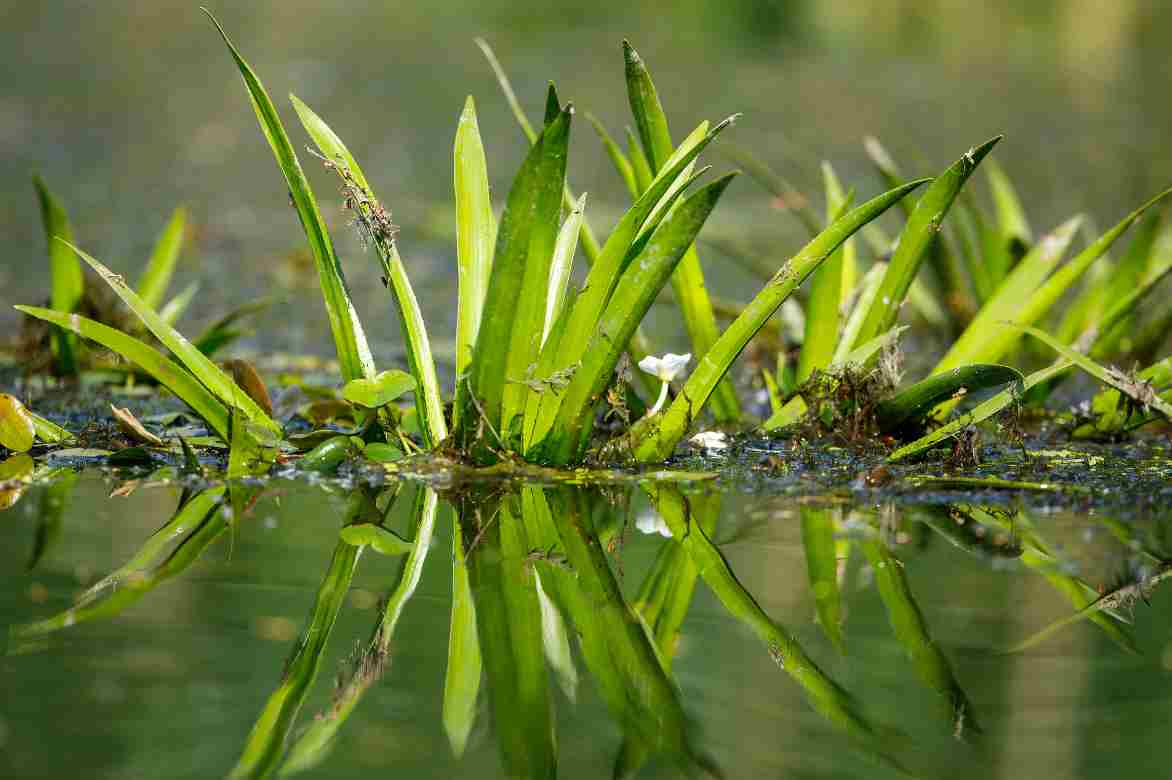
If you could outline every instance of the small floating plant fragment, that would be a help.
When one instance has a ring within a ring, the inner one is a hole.
[[[158,447],[164,446],[164,442],[158,436],[146,429],[129,408],[120,408],[111,404],[110,409],[120,429],[135,442]]]
[[[21,402],[13,396],[5,394],[0,394],[0,445],[14,452],[25,452],[31,449],[35,440],[36,430],[31,415]]]

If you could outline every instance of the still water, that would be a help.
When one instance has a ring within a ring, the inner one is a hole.
[[[766,479],[620,480],[593,486],[498,483],[454,486],[387,479],[355,481],[280,479],[260,485],[187,484],[92,470],[8,493],[0,521],[0,625],[8,650],[0,659],[0,777],[124,778],[257,776],[269,771],[345,779],[388,769],[400,777],[833,777],[1068,778],[1169,776],[1165,738],[1172,709],[1172,590],[1160,586],[1172,553],[1172,518],[1166,469],[1142,498],[1060,497],[1042,493],[899,494],[865,489],[806,496]]]

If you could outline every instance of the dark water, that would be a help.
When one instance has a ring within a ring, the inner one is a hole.
[[[714,481],[621,482],[599,487],[484,485],[436,494],[420,483],[279,480],[263,485],[191,489],[179,514],[180,487],[142,475],[136,484],[91,469],[70,481],[31,486],[0,517],[0,623],[8,644],[0,663],[0,777],[215,777],[303,758],[310,777],[358,777],[386,769],[401,777],[608,776],[623,762],[637,777],[703,776],[706,767],[727,777],[900,777],[899,766],[918,777],[1164,777],[1168,771],[1162,742],[1172,710],[1172,597],[1158,583],[1172,545],[1168,458],[1158,454],[1139,467],[1097,470],[1145,489],[1112,499],[1103,477],[1088,494],[990,491],[964,493],[855,489],[806,496],[819,467],[794,466],[805,478],[752,471]],[[484,671],[445,691],[455,571],[467,576]],[[1005,652],[1122,583],[1146,582],[1145,599],[1090,611],[1019,652]],[[1087,467],[1085,452],[1050,456],[1056,480]],[[385,556],[361,539],[338,530],[353,522],[379,537]],[[337,730],[323,750],[309,750],[310,728]],[[451,738],[466,733],[466,748],[457,758]],[[121,566],[117,580],[94,588]]]

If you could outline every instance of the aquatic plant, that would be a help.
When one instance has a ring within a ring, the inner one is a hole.
[[[1120,326],[1135,316],[1141,304],[1168,275],[1170,266],[1154,257],[1155,234],[1160,224],[1158,206],[1172,191],[1164,190],[1133,211],[1065,264],[1061,262],[1084,219],[1075,216],[1033,244],[1029,223],[1006,172],[994,163],[988,174],[996,217],[989,217],[972,196],[959,198],[959,218],[945,222],[952,201],[940,200],[935,211],[915,218],[921,207],[903,207],[908,219],[898,240],[892,244],[871,225],[868,229],[881,257],[856,286],[844,321],[839,318],[840,295],[827,280],[813,284],[805,308],[806,331],[795,375],[782,370],[768,380],[774,412],[762,425],[763,431],[777,430],[797,422],[808,409],[807,396],[824,392],[825,381],[808,382],[815,371],[829,376],[832,383],[844,370],[841,353],[893,317],[903,298],[890,295],[901,290],[915,304],[914,286],[904,280],[927,258],[933,263],[940,299],[950,302],[951,327],[959,334],[926,378],[874,404],[877,432],[907,434],[932,421],[944,421],[964,396],[984,388],[1010,384],[1010,388],[985,405],[896,451],[894,459],[921,452],[1006,408],[1028,388],[1028,401],[1040,404],[1064,372],[1052,367],[1039,376],[1024,377],[1009,367],[989,364],[1012,354],[1020,348],[1022,330],[1044,319],[1081,280],[1084,284],[1055,326],[1100,357],[1121,342]],[[864,145],[885,183],[901,181],[894,161],[874,138]],[[1142,227],[1122,261],[1101,260],[1128,228],[1139,221]],[[824,166],[828,209],[841,208],[841,187],[828,164]],[[834,275],[840,290],[857,277],[858,269],[842,265]],[[757,176],[776,192],[779,178],[755,161]],[[1114,264],[1133,285],[1121,289],[1115,282]],[[831,323],[837,342],[809,323]],[[883,247],[894,245],[889,262],[883,258]],[[1114,289],[1116,298],[1103,297],[1106,288]],[[1137,347],[1150,348],[1150,335]],[[855,363],[856,372],[865,368],[865,361]],[[965,233],[977,230],[980,241]]]
[[[760,296],[752,315],[718,339],[692,244],[729,181],[728,175],[685,195],[700,174],[693,171],[695,157],[732,122],[699,125],[678,147],[673,145],[651,76],[632,46],[624,45],[627,87],[644,159],[631,167],[636,199],[597,252],[587,250],[592,263],[582,289],[568,290],[569,269],[578,237],[588,235],[581,201],[567,197],[565,166],[573,109],[550,87],[544,124],[513,182],[499,226],[494,224],[489,204],[485,156],[476,125],[474,103],[467,102],[458,127],[455,148],[459,296],[457,376],[450,443],[477,462],[487,464],[508,456],[554,465],[582,462],[591,439],[594,415],[639,324],[660,289],[672,278],[697,353],[705,356],[687,388],[699,388],[689,422],[719,389],[734,358],[773,311],[839,244],[923,182],[905,184],[844,215]],[[378,254],[399,310],[426,446],[433,447],[449,438],[427,333],[398,250],[390,217],[351,152],[321,118],[294,97],[294,107],[326,163],[342,180],[344,200],[365,240]],[[368,377],[374,372],[360,323],[345,291],[345,281],[316,202],[275,109],[257,76],[224,34],[263,128],[290,189],[313,250],[345,381]],[[657,427],[661,452],[675,446],[688,428],[674,423],[670,432]],[[735,400],[716,403],[719,418],[736,419]],[[564,223],[560,218],[566,204],[572,206]],[[633,171],[649,172],[641,184]]]
[[[988,163],[993,216],[964,189],[1001,137],[971,148],[934,179],[904,181],[890,154],[873,138],[864,145],[889,190],[857,206],[829,164],[824,164],[825,221],[803,206],[795,209],[811,240],[766,277],[763,289],[746,305],[718,305],[707,293],[695,243],[733,174],[700,185],[697,158],[734,121],[702,122],[676,146],[647,65],[628,42],[623,43],[626,89],[634,125],[623,151],[597,119],[590,120],[633,202],[601,243],[586,216],[586,197],[573,195],[565,173],[574,108],[550,84],[541,128],[530,125],[493,50],[478,40],[531,147],[513,180],[498,225],[488,187],[488,165],[471,96],[460,114],[453,149],[458,294],[455,386],[441,389],[428,331],[399,248],[393,217],[351,151],[323,119],[294,95],[291,105],[316,148],[309,152],[340,180],[342,200],[365,246],[377,256],[397,310],[409,373],[377,370],[321,210],[279,113],[256,73],[215,19],[289,191],[314,259],[354,428],[320,431],[295,442],[309,470],[331,469],[351,455],[390,460],[415,451],[441,451],[482,467],[506,461],[560,467],[584,463],[592,451],[641,463],[665,461],[707,412],[718,423],[742,425],[741,406],[728,375],[734,361],[808,278],[798,360],[780,357],[776,374],[764,372],[773,412],[760,429],[775,432],[811,413],[825,423],[851,418],[854,437],[872,434],[906,440],[941,425],[891,454],[897,460],[922,451],[1022,400],[1040,404],[1064,373],[1064,365],[1027,375],[998,362],[1020,351],[1022,330],[1040,323],[1092,268],[1104,280],[1101,260],[1130,225],[1145,220],[1127,255],[1111,267],[1110,284],[1086,283],[1055,325],[1061,341],[1075,335],[1090,362],[1116,348],[1144,300],[1172,268],[1153,259],[1158,217],[1144,219],[1170,192],[1160,193],[1061,265],[1081,222],[1076,216],[1035,242],[1022,203],[1004,169]],[[232,337],[231,315],[193,345],[171,327],[190,293],[159,307],[181,243],[184,212],[173,215],[136,290],[72,244],[64,210],[38,179],[54,277],[52,308],[17,307],[60,328],[53,347],[59,371],[74,370],[75,334],[95,341],[127,359],[185,401],[221,439],[270,449],[283,432],[259,398],[267,395],[260,379],[237,372],[230,378],[203,356]],[[904,302],[958,334],[929,375],[902,388],[890,363],[870,368],[901,332],[897,324]],[[695,367],[671,397],[674,376],[652,353],[640,323],[669,281],[692,345]],[[125,332],[77,314],[78,256],[94,269],[140,320]],[[792,187],[746,153],[747,167],[776,193],[792,196]],[[602,441],[595,419],[608,402],[624,426],[610,442]],[[960,418],[947,420],[959,401],[982,390],[1008,388]],[[874,221],[897,204],[905,216],[898,239],[889,241]],[[626,354],[644,369],[643,388],[658,397],[648,405],[627,382]],[[862,269],[855,234],[867,240],[878,257],[870,269]],[[590,264],[581,288],[571,282],[578,248]],[[23,424],[13,411],[5,436],[26,447]],[[147,330],[173,354],[178,364],[134,335]],[[397,398],[413,393],[412,438]],[[1149,333],[1129,343],[1137,350],[1154,349],[1160,338]],[[235,414],[264,433],[229,430]],[[716,328],[716,309],[733,312],[726,330]],[[1120,432],[1102,410],[1095,430]],[[1165,414],[1158,391],[1143,405]],[[931,181],[915,202],[906,196]],[[1126,408],[1129,427],[1143,423]],[[926,265],[935,282],[920,279]]]

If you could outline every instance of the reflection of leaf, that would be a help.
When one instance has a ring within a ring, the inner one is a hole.
[[[838,552],[835,538],[836,510],[804,505],[799,510],[801,523],[802,539],[810,588],[815,601],[818,622],[826,636],[840,653],[844,652],[842,629],[843,615],[838,580]]]
[[[1163,564],[1153,573],[1119,587],[1103,595],[1085,607],[1068,616],[1058,619],[1046,627],[1008,649],[1008,653],[1021,652],[1037,645],[1063,628],[1083,620],[1091,619],[1098,614],[1131,608],[1137,600],[1148,601],[1152,592],[1162,582],[1172,576],[1172,564]]]
[[[224,513],[220,511],[224,487],[207,489],[193,497],[181,507],[167,524],[148,539],[131,560],[84,593],[74,606],[49,618],[11,629],[13,638],[25,639],[42,636],[89,620],[117,615],[161,584],[186,570],[227,527]],[[178,543],[170,553],[156,563],[166,546],[178,538]]]
[[[457,513],[453,510],[453,546],[452,599],[447,662],[443,699],[443,724],[454,754],[462,757],[476,714],[476,706],[482,674],[482,659],[477,631],[476,608],[469,582],[468,568],[465,560],[461,522]]]
[[[887,763],[898,766],[878,742],[880,733],[860,712],[848,693],[826,675],[806,653],[791,634],[768,616],[753,597],[745,590],[712,540],[692,518],[688,501],[675,486],[648,482],[644,488],[671,529],[673,535],[688,551],[700,574],[713,593],[733,617],[744,624],[765,643],[772,659],[805,690],[807,700],[816,711],[868,747],[874,756]]]
[[[545,665],[540,609],[533,568],[523,562],[531,546],[528,542],[522,520],[514,509],[506,503],[501,505],[497,519],[489,512],[482,527],[471,527],[471,513],[462,515],[465,538],[479,537],[479,542],[466,551],[471,589],[476,596],[476,615],[484,667],[489,679],[488,691],[505,771],[509,776],[531,778],[556,777],[557,755],[551,699]]]
[[[982,523],[1003,528],[1017,534],[1021,541],[1022,549],[1021,560],[1023,564],[1041,575],[1078,610],[1083,610],[1097,600],[1100,594],[1082,579],[1067,573],[1064,566],[1052,553],[1045,541],[1033,529],[1029,517],[1023,514],[1013,516],[1012,522],[998,512],[975,506],[967,508],[970,514]],[[1126,629],[1123,621],[1109,610],[1095,610],[1088,614],[1087,619],[1094,623],[1115,643],[1129,653],[1138,653],[1135,641]]]
[[[27,483],[32,477],[35,466],[33,459],[27,454],[21,453],[12,456],[0,463],[0,511],[5,510],[16,504],[19,500]]]
[[[51,481],[44,489],[41,500],[33,549],[27,568],[32,571],[60,536],[64,512],[79,477],[79,473],[69,469],[54,469],[52,474],[48,477]]]
[[[372,523],[360,523],[346,526],[339,533],[341,539],[349,544],[357,546],[369,546],[377,552],[386,556],[399,556],[409,553],[414,547],[413,543],[401,537],[385,527]]]
[[[284,752],[285,744],[309,689],[316,678],[327,642],[350,586],[355,569],[363,548],[340,541],[335,548],[328,570],[318,590],[306,625],[286,663],[281,683],[269,698],[247,739],[242,755],[230,776],[234,778],[253,778],[266,776],[275,770]],[[373,497],[362,489],[352,493],[344,514],[346,520],[368,516],[375,511]]]
[[[949,702],[949,717],[953,736],[959,738],[966,736],[969,731],[980,733],[980,729],[973,716],[970,702],[955,677],[947,659],[929,634],[926,624],[912,593],[902,564],[881,541],[873,538],[861,540],[860,545],[873,570],[877,588],[886,609],[893,632],[912,662],[921,681]]]
[[[324,759],[333,745],[338,731],[352,713],[367,690],[377,682],[390,658],[392,639],[403,609],[415,592],[432,541],[439,496],[429,487],[420,487],[411,512],[415,528],[415,537],[397,583],[386,601],[381,617],[368,648],[353,660],[353,666],[335,691],[330,708],[319,714],[290,747],[288,756],[281,768],[282,775],[315,767]]]
[[[522,495],[523,518],[532,543],[542,550],[564,549],[564,555],[531,556],[532,565],[539,570],[542,583],[575,629],[585,663],[613,718],[622,726],[626,740],[642,749],[635,755],[641,760],[646,751],[654,751],[682,764],[711,765],[707,758],[697,755],[687,740],[686,722],[679,697],[660,654],[638,613],[626,602],[605,553],[592,530],[590,495],[584,491],[533,488],[526,488]],[[628,756],[625,752],[616,768],[616,776],[624,776],[639,766],[620,763]]]

